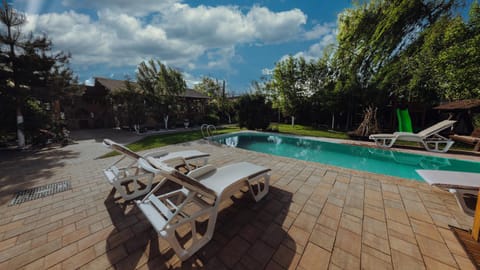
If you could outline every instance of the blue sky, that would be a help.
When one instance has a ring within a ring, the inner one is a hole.
[[[80,82],[84,82],[96,76],[123,79],[127,75],[134,79],[136,67],[140,62],[153,58],[163,62],[182,71],[189,86],[193,85],[204,76],[226,81],[229,93],[241,93],[247,91],[252,81],[256,80],[273,68],[275,63],[287,55],[301,55],[309,59],[321,56],[323,48],[330,43],[335,42],[336,22],[338,13],[351,6],[351,0],[267,0],[259,1],[243,0],[239,1],[215,0],[202,1],[194,0],[16,0],[10,1],[16,9],[26,12],[28,21],[26,30],[45,33],[52,39],[55,49],[72,52],[71,67],[79,77]]]

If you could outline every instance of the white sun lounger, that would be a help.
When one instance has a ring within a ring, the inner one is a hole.
[[[195,150],[191,150],[172,152],[154,152],[148,153],[142,156],[126,147],[106,138],[103,142],[104,146],[123,154],[123,156],[105,169],[104,174],[108,182],[114,186],[115,188],[125,200],[130,200],[150,192],[154,177],[152,173],[139,169],[137,163],[140,158],[152,157],[159,161],[177,166],[184,165],[190,170],[194,167],[207,164],[209,154]],[[127,157],[133,161],[126,166],[120,167],[119,163]],[[133,182],[132,184],[128,185],[129,182]]]
[[[440,135],[439,133],[447,128],[451,128],[456,121],[452,120],[444,120],[436,124],[417,133],[401,132],[396,132],[388,134],[373,134],[369,136],[369,139],[375,141],[377,146],[391,148],[397,140],[407,141],[418,142],[422,144],[426,150],[434,152],[447,152],[452,145],[453,145],[454,141]]]
[[[139,159],[139,165],[145,170],[165,178],[142,200],[137,200],[136,203],[160,236],[168,242],[179,258],[183,261],[187,259],[212,239],[220,203],[231,196],[246,185],[256,201],[260,200],[269,192],[269,173],[270,169],[247,162],[235,163],[219,168],[209,165],[190,171],[187,176],[151,157],[146,159]],[[179,184],[181,188],[158,196],[154,194],[158,189],[164,185],[168,180]],[[198,226],[198,222],[208,222],[205,233],[201,231]],[[185,243],[184,239],[179,238],[188,228],[190,239]]]
[[[480,187],[480,173],[476,173],[452,171],[430,170],[416,170],[417,173],[430,185],[445,189],[454,194],[460,208],[466,213],[473,216],[475,211],[475,205],[469,204],[465,200],[472,200],[478,196],[478,191]]]

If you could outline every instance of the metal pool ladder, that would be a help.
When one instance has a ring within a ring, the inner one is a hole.
[[[214,125],[208,124],[202,124],[201,126],[201,130],[202,136],[204,139],[208,137],[210,137],[214,135],[216,131],[216,127]]]

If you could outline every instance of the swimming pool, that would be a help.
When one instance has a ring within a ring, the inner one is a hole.
[[[414,171],[417,169],[448,170],[456,171],[475,172],[480,173],[480,163],[478,162],[432,156],[414,154],[382,149],[327,142],[299,137],[279,135],[270,133],[244,132],[239,133],[229,134],[212,137],[212,140],[229,146],[280,156],[332,165],[357,170],[398,177],[412,179],[419,181],[423,181],[421,177]]]

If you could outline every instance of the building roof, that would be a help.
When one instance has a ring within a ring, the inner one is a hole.
[[[438,106],[434,107],[434,109],[441,110],[461,110],[470,109],[478,107],[480,107],[480,99],[470,99],[466,100],[461,100],[445,103]]]
[[[112,92],[115,92],[121,89],[125,89],[125,80],[117,80],[105,78],[96,77],[95,80],[95,84],[99,83],[100,84],[107,89]],[[185,92],[181,95],[180,94],[181,97],[199,99],[208,99],[209,97],[199,92],[192,89],[187,88]],[[138,84],[135,82],[131,82],[132,86],[134,87],[138,87]]]

